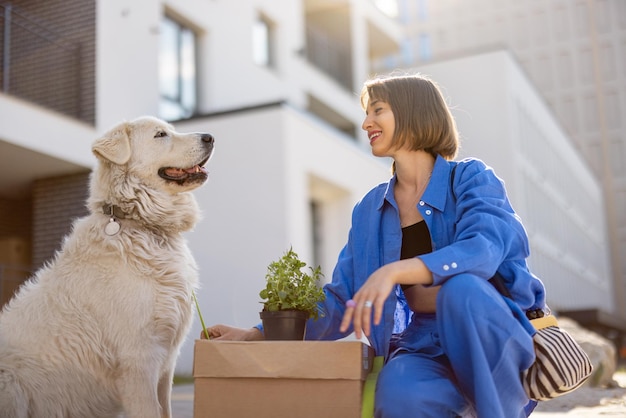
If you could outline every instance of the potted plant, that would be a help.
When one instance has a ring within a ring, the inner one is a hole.
[[[322,276],[320,267],[315,268],[309,267],[310,275],[301,270],[307,265],[299,259],[291,247],[279,260],[269,264],[266,276],[266,286],[259,294],[264,306],[260,314],[263,323],[265,340],[303,340],[306,328],[306,321],[310,318],[318,319],[322,314],[319,309],[318,303],[324,300],[325,296],[319,282]]]

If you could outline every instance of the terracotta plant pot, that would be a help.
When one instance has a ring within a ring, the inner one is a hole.
[[[288,310],[282,311],[261,311],[260,316],[262,320],[264,330],[265,340],[303,340],[306,328],[306,322],[309,317],[309,313],[302,311]]]

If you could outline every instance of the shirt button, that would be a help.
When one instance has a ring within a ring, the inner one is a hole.
[[[426,216],[427,215],[431,215],[432,211],[429,209],[425,211]]]
[[[457,263],[453,262],[452,264],[451,262],[451,267],[454,269],[458,267]]]
[[[421,200],[420,199],[419,204],[420,206],[424,206],[425,204],[425,202]]]
[[[443,265],[443,269],[444,271],[448,271],[450,268],[450,266],[446,264],[447,265]]]

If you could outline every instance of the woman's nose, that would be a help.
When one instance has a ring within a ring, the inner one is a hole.
[[[362,124],[362,129],[364,130],[368,130],[369,126],[370,128],[372,124],[369,116],[366,116]]]

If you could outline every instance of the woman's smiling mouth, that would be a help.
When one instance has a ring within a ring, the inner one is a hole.
[[[368,132],[368,136],[370,143],[374,142],[382,133],[381,131],[374,131],[369,133]]]

